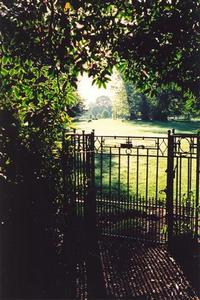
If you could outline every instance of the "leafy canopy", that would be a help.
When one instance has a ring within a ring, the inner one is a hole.
[[[200,0],[129,0],[123,1],[115,0],[97,1],[90,0],[52,1],[27,0],[21,1],[17,0],[9,1],[3,0],[2,5],[2,11],[1,20],[4,43],[12,54],[33,60],[38,64],[47,64],[56,69],[67,72],[71,82],[75,84],[78,72],[87,71],[99,85],[108,81],[114,65],[119,65],[122,72],[146,93],[154,93],[159,86],[173,82],[177,84],[184,90],[190,90],[198,102],[200,91],[200,42],[199,38],[200,20]]]

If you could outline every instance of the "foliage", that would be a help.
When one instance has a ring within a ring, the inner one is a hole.
[[[102,117],[103,119],[107,119],[107,118],[111,117],[111,116],[108,110],[104,109],[102,113]]]
[[[121,67],[125,72],[126,76],[134,82],[144,93],[152,94],[162,85],[175,83],[185,91],[190,90],[196,98],[196,100],[199,104],[199,78],[200,71],[199,67],[200,49],[199,44],[200,42],[198,33],[199,29],[200,7],[200,1],[193,0],[153,1],[147,1],[135,1],[132,7],[131,3],[127,15],[129,24],[127,32],[120,41],[118,47],[118,51],[122,62]]]
[[[112,54],[108,51],[110,47],[110,43],[107,45],[106,39],[110,37],[113,41],[115,34],[120,33],[117,25],[117,21],[110,9],[109,3],[104,3],[97,1],[95,5],[92,1],[71,1],[66,10],[66,2],[61,0],[59,1],[22,1],[17,0],[11,2],[3,1],[1,7],[2,15],[1,13],[2,32],[4,43],[7,47],[12,55],[19,56],[25,60],[30,59],[39,65],[50,65],[53,70],[67,72],[71,83],[75,84],[77,78],[78,72],[86,70],[90,76],[98,75],[97,83],[101,86],[103,77],[105,82],[109,79],[105,76],[111,75],[112,66],[115,61]]]
[[[150,1],[144,0],[110,1],[82,1],[72,0],[67,3],[63,0],[55,1],[16,1],[3,1],[1,19],[3,31],[3,39],[12,54],[25,58],[30,58],[40,65],[49,64],[55,69],[69,73],[70,82],[75,83],[78,72],[87,71],[99,85],[104,84],[108,81],[114,65],[118,65],[128,78],[132,80],[141,91],[151,96],[158,87],[175,82],[183,91],[192,93],[198,106],[194,109],[199,109],[199,83],[200,77],[199,60],[200,56],[199,37],[198,33],[200,24],[200,0],[168,0]]]
[[[127,97],[127,101],[129,106],[130,114],[130,120],[133,120],[139,118],[141,114],[141,109],[140,111],[141,103],[141,93],[137,92],[136,87],[130,81],[126,80],[124,83],[126,91]]]
[[[184,118],[193,117],[197,116],[197,109],[195,109],[195,99],[192,93],[186,92],[183,93],[182,89],[176,84],[163,85],[156,89],[156,93],[150,97],[145,97],[143,93],[140,92],[134,84],[129,81],[125,81],[125,84],[130,112],[130,119],[135,119],[140,118],[143,120],[153,119],[154,120],[166,120],[170,117],[176,117],[181,116]]]
[[[49,72],[49,66],[44,66],[40,68],[35,67],[31,61],[27,60],[24,62],[17,58],[12,58],[8,56],[4,55],[1,61],[1,84],[0,88],[1,114],[3,124],[6,126],[6,118],[13,120],[12,124],[16,132],[16,146],[14,136],[10,136],[9,139],[13,144],[13,149],[16,149],[18,143],[22,143],[25,151],[36,153],[45,161],[45,159],[53,159],[58,148],[58,143],[61,139],[62,129],[67,129],[70,123],[70,118],[67,113],[70,106],[74,106],[74,102],[78,102],[77,98],[74,96],[72,88],[68,83],[67,75],[56,77]],[[3,176],[7,176],[6,171],[10,165],[15,165],[17,161],[11,159],[6,151],[2,153]],[[4,125],[1,129],[3,135],[5,130]],[[37,172],[42,170],[37,169],[35,176],[40,176]],[[23,156],[19,159],[23,160]],[[7,139],[4,144],[5,147]],[[10,134],[10,128],[8,134]]]
[[[42,180],[48,177],[50,170],[55,167],[53,161],[57,159],[59,154],[62,137],[62,129],[66,130],[70,126],[71,120],[68,114],[69,109],[73,107],[79,101],[68,81],[68,76],[63,74],[58,77],[51,73],[48,66],[44,66],[40,68],[35,67],[32,61],[28,60],[24,61],[4,55],[1,61],[1,84],[0,88],[1,114],[1,122],[2,151],[1,155],[2,175],[8,182],[13,180],[17,183],[20,177],[20,183],[26,179],[26,171],[18,171],[16,166],[21,167],[27,159],[27,155],[32,157],[31,161],[33,165],[30,172],[32,172],[32,179]],[[14,152],[21,151],[20,155]],[[9,173],[12,168],[13,174]]]
[[[30,287],[33,283],[34,294],[36,298],[40,286],[34,283],[40,278],[44,293],[53,293],[50,287],[55,288],[50,282],[59,277],[57,265],[60,259],[57,255],[59,246],[62,242],[63,226],[56,225],[56,214],[63,212],[62,162],[61,152],[62,130],[69,128],[71,120],[68,114],[69,108],[74,106],[78,101],[70,84],[66,74],[58,77],[51,73],[49,66],[37,67],[29,60],[24,61],[19,59],[4,55],[1,60],[0,111],[0,121],[1,153],[0,186],[2,192],[1,207],[1,218],[5,228],[8,238],[5,242],[5,247],[9,255],[5,258],[6,264],[6,277],[10,279],[6,286],[10,286],[7,291],[6,297],[18,297],[28,298],[30,294]],[[10,243],[18,255],[14,257],[14,262],[10,263]],[[44,275],[49,264],[51,269],[49,276]],[[27,276],[26,268],[30,270],[34,268],[34,272]],[[19,277],[17,287],[15,283],[17,273]]]
[[[112,104],[110,98],[106,96],[101,96],[97,98],[96,101],[88,104],[88,107],[86,115],[87,116],[94,119],[101,118],[111,118],[112,114]]]
[[[111,84],[113,100],[112,107],[112,117],[115,119],[128,119],[130,115],[129,107],[125,85],[123,81],[123,79],[120,73],[115,70],[114,69],[113,78],[113,82],[116,82],[116,84]]]

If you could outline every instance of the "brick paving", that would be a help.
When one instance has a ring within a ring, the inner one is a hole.
[[[79,299],[159,299],[200,299],[189,282],[186,278],[181,268],[169,254],[164,247],[158,246],[148,246],[141,243],[135,243],[125,240],[121,240],[104,238],[98,241],[97,250],[95,254],[92,250],[87,258],[82,257],[76,265],[76,298]]]

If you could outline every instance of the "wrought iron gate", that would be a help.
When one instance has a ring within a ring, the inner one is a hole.
[[[178,236],[183,235],[192,237],[198,239],[200,233],[199,204],[200,180],[200,134],[177,134],[173,131],[168,133],[168,147],[167,190],[167,207],[168,241],[171,241]]]
[[[95,186],[95,179],[94,156],[94,131],[90,134],[85,134],[84,132],[81,134],[76,134],[75,132],[72,134],[63,134],[62,150],[63,158],[63,181],[65,205],[64,211],[68,219],[79,217],[85,219],[85,222],[88,227],[92,226],[92,227],[96,226],[96,209]]]
[[[169,132],[167,137],[94,136],[94,132],[88,134],[75,133],[66,135],[63,142],[65,157],[64,169],[69,169],[64,174],[66,200],[70,214],[85,219],[89,227],[96,226],[101,234],[130,238],[159,243],[163,243],[171,239],[176,235],[190,233],[193,237],[197,237],[199,233],[199,155],[200,142],[199,135],[182,135]]]

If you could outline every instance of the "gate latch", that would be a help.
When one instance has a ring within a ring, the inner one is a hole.
[[[121,143],[120,146],[122,148],[131,149],[133,146],[131,142],[126,142],[128,143]]]

